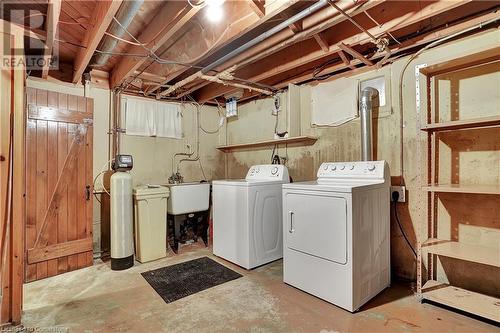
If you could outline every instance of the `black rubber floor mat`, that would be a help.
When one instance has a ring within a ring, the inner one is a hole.
[[[152,287],[163,299],[167,303],[169,303],[204,290],[241,277],[243,276],[207,257],[203,257],[197,259],[181,263],[142,273],[142,275]]]

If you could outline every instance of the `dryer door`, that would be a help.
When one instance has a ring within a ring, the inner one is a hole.
[[[319,192],[298,193],[294,192],[289,192],[284,194],[284,237],[286,237],[286,247],[307,254],[341,264],[347,264],[347,211],[348,203],[346,198],[331,193]]]

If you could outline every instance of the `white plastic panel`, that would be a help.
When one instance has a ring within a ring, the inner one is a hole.
[[[334,262],[340,264],[347,264],[347,203],[346,198],[318,193],[311,194],[293,193],[286,193],[284,199],[286,204],[284,214],[286,220],[284,224],[284,235],[287,239],[286,244],[288,248]]]
[[[385,161],[366,161],[361,162],[340,162],[322,163],[317,173],[318,183],[335,181],[340,180],[380,180],[382,183],[390,177],[387,164]]]
[[[274,164],[272,165],[256,165],[251,167],[248,172],[245,179],[248,181],[274,181],[289,182],[289,176],[287,168],[283,165]]]
[[[283,254],[282,235],[282,191],[280,186],[275,185],[252,191],[253,198],[249,202],[254,204],[251,208],[253,212],[253,220],[251,224],[253,248],[251,259],[254,266],[260,265],[281,258]]]
[[[213,253],[218,256],[246,268],[250,267],[249,258],[249,238],[248,240],[249,229],[248,188],[242,187],[218,184],[220,185],[214,185],[212,194],[213,196]]]

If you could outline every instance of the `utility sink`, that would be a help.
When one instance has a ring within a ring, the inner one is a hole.
[[[170,196],[168,200],[167,209],[168,214],[177,215],[204,211],[208,210],[209,206],[210,184],[206,183],[193,182],[191,183],[169,184],[163,185],[169,187],[170,191]]]

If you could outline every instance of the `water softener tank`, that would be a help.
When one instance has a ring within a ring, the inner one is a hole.
[[[132,168],[132,155],[117,155],[113,164],[113,169],[115,172],[111,177],[110,181],[111,185],[111,202],[110,206],[111,214],[110,228],[111,244],[111,270],[123,270],[132,267],[134,263],[133,221],[133,208],[132,185],[133,187],[132,177],[129,172]]]

